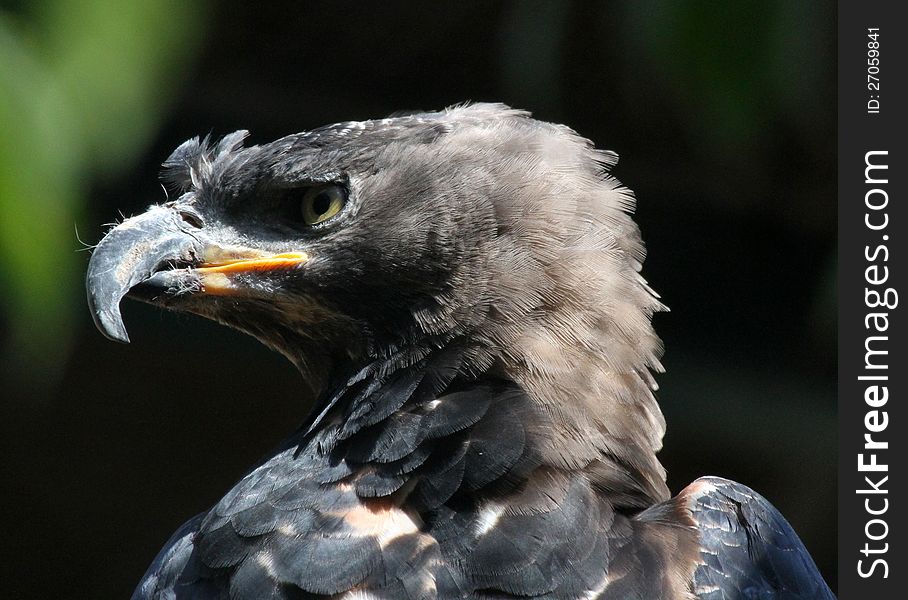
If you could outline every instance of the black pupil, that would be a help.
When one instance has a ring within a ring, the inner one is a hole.
[[[330,209],[331,203],[331,199],[328,192],[323,191],[317,194],[313,200],[312,207],[314,213],[318,215],[325,214]]]

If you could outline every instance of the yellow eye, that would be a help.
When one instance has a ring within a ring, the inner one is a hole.
[[[324,222],[338,214],[344,206],[346,199],[346,192],[340,185],[325,185],[309,188],[305,193],[301,202],[301,211],[303,220],[306,225],[313,225]]]

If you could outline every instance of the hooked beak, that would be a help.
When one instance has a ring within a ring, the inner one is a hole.
[[[149,302],[188,294],[231,295],[243,289],[233,279],[238,275],[299,266],[308,261],[308,255],[302,252],[273,254],[243,247],[223,247],[206,240],[204,231],[189,224],[172,208],[156,206],[141,215],[128,219],[109,232],[97,246],[90,260],[86,280],[88,302],[96,327],[109,339],[125,343],[130,341],[118,306],[125,295]]]

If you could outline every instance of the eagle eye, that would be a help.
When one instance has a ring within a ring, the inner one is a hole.
[[[342,186],[334,184],[327,184],[308,188],[305,192],[302,199],[300,208],[303,221],[307,225],[315,225],[323,222],[337,215],[345,205],[346,199],[346,191]]]

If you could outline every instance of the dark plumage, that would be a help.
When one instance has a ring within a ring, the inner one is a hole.
[[[660,344],[649,319],[662,306],[639,274],[645,251],[632,218],[633,194],[606,173],[615,160],[564,126],[542,123],[501,105],[477,104],[426,114],[330,126],[258,146],[242,148],[243,131],[215,143],[193,139],[180,146],[166,162],[163,177],[178,198],[121,223],[102,240],[92,258],[86,283],[96,323],[111,338],[127,341],[118,305],[124,295],[213,319],[247,332],[291,359],[319,398],[312,413],[281,449],[240,480],[219,503],[181,527],[156,558],[136,591],[135,598],[693,598],[832,598],[793,530],[769,503],[745,487],[721,479],[702,478],[671,499],[656,455],[665,429],[650,371],[659,369]]]

